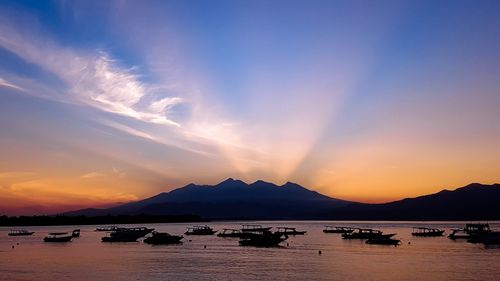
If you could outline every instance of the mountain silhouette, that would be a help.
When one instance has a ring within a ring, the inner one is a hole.
[[[176,215],[197,214],[204,218],[223,219],[305,219],[314,217],[330,209],[348,205],[352,202],[332,198],[307,189],[297,184],[289,182],[280,186],[260,180],[250,184],[230,178],[216,185],[198,185],[192,184],[139,201],[126,204],[117,207],[105,209],[88,209],[70,212],[65,215],[83,215],[92,216],[101,215],[138,214],[161,215]]]
[[[321,215],[328,219],[337,219],[376,220],[496,220],[500,219],[500,184],[485,185],[477,183],[473,183],[452,191],[448,190],[443,190],[437,193],[413,198],[408,198],[392,202],[381,204],[374,204],[352,203],[347,206],[339,208],[333,208]]]
[[[313,219],[363,220],[489,220],[500,219],[500,184],[486,185],[475,183],[452,191],[448,190],[443,190],[437,193],[380,204],[370,204],[346,201],[329,197],[290,182],[280,186],[260,180],[250,184],[230,178],[216,185],[198,185],[192,184],[142,200],[107,209],[86,209],[65,213],[65,215],[84,215],[89,216],[108,215],[132,215],[137,214],[160,215],[197,215],[204,218],[213,219]]]

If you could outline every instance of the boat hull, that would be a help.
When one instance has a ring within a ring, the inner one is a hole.
[[[9,233],[8,236],[30,236],[34,234],[34,232],[29,232],[25,233]]]
[[[438,231],[440,232],[430,233],[412,233],[412,236],[421,237],[439,237],[444,235],[444,231]]]
[[[182,243],[181,241],[183,238],[183,236],[179,236],[171,235],[165,233],[161,233],[159,234],[153,234],[153,236],[148,237],[144,239],[144,243],[154,245],[163,245],[174,244],[178,244]]]
[[[390,239],[392,238],[387,239],[381,238],[383,239],[368,239],[366,242],[366,244],[383,245],[391,245],[395,246],[399,245],[401,241],[397,239]]]
[[[185,232],[185,235],[213,235],[218,231],[213,231],[213,230],[211,231],[194,231],[196,232],[191,231],[191,232],[189,231]]]
[[[72,236],[66,236],[62,237],[46,237],[44,238],[44,242],[54,242],[58,243],[71,242]]]

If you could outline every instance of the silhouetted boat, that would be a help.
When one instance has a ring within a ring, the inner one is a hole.
[[[183,239],[183,236],[170,235],[169,233],[152,232],[152,235],[144,239],[144,243],[155,245],[159,245],[164,244],[162,245],[169,244],[178,244],[183,243],[179,240]]]
[[[115,231],[109,232],[107,236],[101,238],[102,242],[137,242],[138,239],[143,237],[145,236],[154,230],[154,228],[138,227],[134,228],[117,228]]]
[[[220,237],[239,238],[243,236],[243,232],[241,230],[235,229],[223,229],[222,232],[218,233],[217,236]]]
[[[452,229],[452,233],[447,237],[453,240],[462,239],[469,239],[474,236],[481,235],[488,233],[492,232],[491,231],[489,224],[473,223],[471,224],[466,224],[465,228],[457,229]]]
[[[206,225],[202,226],[198,226],[188,227],[187,231],[184,233],[187,235],[212,235],[216,233],[218,231],[213,230],[213,229]]]
[[[414,227],[413,230],[412,234],[413,236],[424,237],[432,237],[443,236],[444,232],[444,230],[436,229],[437,228],[418,227]]]
[[[500,232],[496,231],[491,231],[493,232],[486,233],[479,235],[473,235],[468,241],[468,242],[475,243],[482,243],[486,245],[500,245]]]
[[[330,226],[325,226],[325,229],[322,231],[325,233],[331,233],[342,234],[347,233],[351,233],[356,229],[349,227],[348,227]]]
[[[389,238],[395,235],[395,233],[393,234],[383,234],[381,230],[367,229],[360,228],[355,231],[351,233],[346,233],[342,234],[342,238],[345,239],[380,239]]]
[[[278,227],[276,233],[284,235],[288,235],[292,236],[299,235],[303,235],[308,231],[297,231],[296,228],[290,227]]]
[[[248,234],[241,238],[239,242],[241,246],[267,247],[273,247],[277,246],[289,237],[280,233],[268,231],[256,231],[254,232],[248,231]]]
[[[49,236],[44,237],[44,242],[70,242],[73,237],[72,235],[67,232],[53,232],[48,235]]]
[[[116,226],[107,226],[105,227],[99,227],[95,229],[95,231],[104,232],[114,231],[118,229],[118,227]]]
[[[263,227],[262,225],[256,224],[246,224],[241,226],[243,226],[243,229],[242,227],[241,231],[246,232],[261,232],[268,231],[273,227]]]
[[[72,232],[72,236],[73,238],[80,237],[80,229],[74,229]]]
[[[389,238],[371,238],[366,241],[367,244],[386,245],[392,245],[396,246],[400,244],[401,241],[397,239]]]
[[[7,234],[10,236],[30,236],[35,233],[33,232],[31,232],[26,230],[12,230]]]

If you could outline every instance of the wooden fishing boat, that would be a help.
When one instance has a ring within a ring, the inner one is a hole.
[[[115,231],[109,232],[107,236],[102,237],[102,242],[137,242],[138,239],[143,237],[150,233],[155,229],[153,228],[140,227],[137,227],[133,228],[117,228]]]
[[[274,247],[279,246],[280,243],[288,239],[288,236],[277,232],[273,233],[270,231],[257,231],[255,232],[248,232],[248,234],[241,238],[239,242],[240,246],[268,247]]]
[[[402,242],[398,239],[388,238],[371,238],[366,241],[366,244],[386,245],[391,245],[396,246],[400,244]]]
[[[236,229],[223,229],[222,232],[218,233],[217,236],[219,237],[234,238],[238,238],[242,237],[244,233],[240,230]]]
[[[108,232],[117,230],[119,228],[116,226],[107,226],[105,227],[99,227],[95,229],[95,231],[102,232]]]
[[[491,230],[489,224],[473,223],[465,224],[467,225],[463,228],[457,229],[452,229],[452,233],[448,236],[448,238],[453,240],[462,239],[470,239],[474,236],[480,236],[491,232]]]
[[[66,232],[53,232],[48,235],[49,236],[44,237],[44,242],[70,242],[73,237],[70,233]]]
[[[299,235],[303,235],[308,231],[297,231],[296,228],[290,227],[278,227],[276,233],[284,235],[288,235],[292,236]]]
[[[272,227],[263,227],[262,225],[256,224],[246,224],[241,226],[244,227],[240,230],[243,232],[263,232],[271,230]]]
[[[30,236],[34,234],[35,233],[30,231],[24,230],[12,230],[7,234],[10,236]]]
[[[436,228],[418,227],[414,227],[412,233],[413,236],[422,237],[434,237],[443,236],[444,232],[444,230],[441,230]]]
[[[187,232],[186,230],[185,235],[212,235],[216,233],[218,231],[213,230],[213,229],[206,225],[202,226],[198,226],[188,227]]]
[[[169,233],[153,232],[152,231],[152,235],[144,239],[144,243],[155,245],[179,244],[183,242],[180,241],[183,239],[183,236],[170,235]]]
[[[325,226],[324,230],[322,231],[325,233],[333,233],[338,234],[351,233],[356,229],[351,227],[333,226]]]
[[[395,233],[389,234],[383,234],[381,230],[367,229],[360,228],[355,231],[351,233],[346,233],[342,234],[342,238],[345,239],[380,239],[389,238],[395,235]]]

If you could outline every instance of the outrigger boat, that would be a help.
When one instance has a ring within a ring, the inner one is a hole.
[[[7,234],[10,236],[30,236],[34,234],[35,233],[30,231],[24,230],[12,230]]]
[[[80,229],[74,229],[72,232],[72,236],[73,238],[80,237]]]
[[[367,229],[360,228],[355,231],[351,233],[346,233],[342,234],[342,238],[345,239],[386,239],[390,238],[395,235],[395,233],[391,234],[383,234],[381,230]]]
[[[269,230],[273,227],[263,227],[262,225],[256,224],[246,224],[241,226],[243,226],[244,227],[240,230],[243,232],[260,232],[271,231]]]
[[[242,246],[267,247],[276,247],[282,242],[289,238],[288,236],[277,232],[273,233],[270,231],[264,231],[250,232],[246,235],[240,239],[239,244]]]
[[[386,245],[390,245],[397,246],[402,242],[398,239],[388,238],[371,238],[366,241],[366,244]]]
[[[44,242],[70,242],[73,237],[72,235],[67,232],[53,232],[48,235],[49,236],[44,237]]]
[[[441,230],[436,228],[418,227],[414,227],[413,230],[412,234],[413,236],[422,237],[432,237],[443,236],[444,232],[444,230]]]
[[[242,237],[244,233],[240,230],[236,229],[223,229],[222,232],[218,233],[217,236],[220,237],[238,238]]]
[[[284,235],[289,235],[293,236],[298,235],[303,235],[308,231],[297,231],[296,228],[290,227],[278,227],[276,232],[274,233],[278,233]]]
[[[143,237],[145,236],[154,230],[153,228],[139,227],[135,227],[137,228],[117,228],[115,231],[111,232],[106,236],[102,237],[102,242],[137,242],[138,239]]]
[[[325,233],[331,233],[342,234],[347,233],[351,233],[356,229],[349,227],[348,227],[330,226],[325,226],[325,229],[322,231]]]
[[[457,229],[452,229],[452,233],[448,236],[448,238],[453,240],[462,239],[470,239],[475,236],[480,236],[491,232],[491,230],[489,224],[486,224],[476,223],[474,224],[466,224],[465,228]]]
[[[183,239],[183,236],[170,235],[169,233],[152,232],[152,235],[144,239],[144,243],[155,245],[177,244],[183,243],[179,240]]]
[[[212,235],[216,233],[218,231],[213,230],[213,229],[206,225],[202,226],[198,226],[188,227],[187,232],[186,230],[185,235]]]

